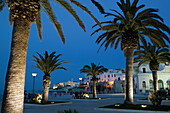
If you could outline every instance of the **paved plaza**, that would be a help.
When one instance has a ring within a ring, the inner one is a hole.
[[[138,110],[139,111],[134,111],[126,110],[122,111],[118,110],[114,111],[105,109],[104,110],[97,107],[99,107],[114,104],[119,103],[123,103],[124,99],[124,95],[122,94],[99,94],[98,97],[105,98],[107,99],[99,100],[93,100],[77,99],[73,99],[72,100],[71,95],[65,95],[53,97],[54,96],[50,97],[49,96],[49,100],[58,101],[69,101],[70,103],[58,105],[59,104],[47,105],[31,105],[25,104],[24,107],[24,113],[57,113],[57,111],[62,111],[70,109],[75,109],[80,113],[134,113],[138,112],[143,113],[147,112],[149,113],[153,113],[153,110],[152,112],[148,111],[142,112]],[[135,104],[151,104],[146,100],[138,100],[141,98],[145,98],[148,96],[146,95],[134,95],[134,100]],[[166,105],[170,105],[170,100],[168,101],[163,101],[162,104]],[[157,113],[161,113],[159,112],[154,112]],[[170,113],[170,112],[165,112],[166,113]],[[164,112],[160,112],[163,113],[165,113]]]

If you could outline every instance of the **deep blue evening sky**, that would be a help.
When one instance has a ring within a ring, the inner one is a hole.
[[[90,37],[90,35],[95,29],[90,28],[96,23],[90,17],[89,15],[82,11],[74,5],[73,6],[83,21],[86,27],[86,33],[79,27],[77,23],[71,15],[64,9],[55,2],[51,2],[53,3],[53,9],[55,13],[58,18],[58,20],[62,26],[66,39],[66,43],[67,44],[63,45],[53,25],[49,20],[45,13],[42,13],[43,31],[43,37],[42,42],[40,42],[35,24],[35,22],[31,28],[28,48],[27,59],[26,76],[25,89],[32,90],[32,80],[33,82],[32,71],[37,73],[36,79],[35,90],[42,89],[42,85],[43,73],[38,69],[34,67],[30,66],[30,65],[35,63],[31,59],[32,55],[36,55],[36,52],[43,54],[46,49],[49,53],[55,51],[59,54],[63,54],[60,58],[68,62],[70,62],[64,66],[68,69],[68,71],[60,70],[55,71],[51,75],[52,79],[51,86],[55,83],[67,81],[73,79],[74,81],[78,81],[78,78],[84,76],[84,74],[80,74],[80,70],[84,65],[89,64],[93,62],[97,64],[99,63],[110,69],[121,68],[125,68],[125,59],[123,53],[119,48],[116,50],[110,48],[105,52],[103,47],[98,54],[97,51],[100,45],[95,44],[95,40],[100,33]],[[0,54],[1,52],[0,59],[0,94],[4,86],[5,77],[9,58],[11,38],[12,32],[12,28],[13,27],[9,26],[8,20],[9,12],[6,7],[0,14],[0,49]],[[146,4],[146,7],[157,8],[159,9],[159,14],[163,17],[166,24],[170,27],[170,0],[140,0],[140,4],[142,3]],[[88,0],[77,0],[84,5],[96,16],[99,21],[107,20],[107,18],[104,18],[98,11],[96,7]],[[106,11],[109,11],[109,9],[118,9],[118,8],[115,2],[119,0],[96,0],[103,5]]]

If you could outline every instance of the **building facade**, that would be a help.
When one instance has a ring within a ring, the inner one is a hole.
[[[69,93],[69,89],[70,91],[71,89],[79,86],[81,84],[79,82],[75,81],[73,81],[73,78],[71,81],[63,82],[57,84],[53,84],[53,88],[50,88],[49,92],[51,95],[58,94],[68,94]]]
[[[148,93],[149,91],[153,91],[153,81],[152,72],[149,68],[149,63],[148,63],[141,65],[138,69],[138,65],[136,62],[134,65],[134,91],[138,93]],[[165,89],[170,88],[170,65],[168,64],[160,64],[159,67],[159,69],[157,73],[158,77],[158,89]]]
[[[124,92],[123,89],[125,88],[123,88],[125,77],[125,70],[123,69],[109,69],[108,71],[103,73],[99,75],[97,75],[98,80],[96,84],[97,90],[98,93],[102,93],[115,92],[119,93]],[[92,92],[93,84],[91,80],[92,78],[92,76],[89,76],[85,75],[82,81],[83,84],[89,83],[89,85],[87,89],[89,89],[86,91],[91,92]],[[121,90],[116,90],[119,89]]]
[[[75,81],[73,81],[73,78],[71,81],[63,82],[56,84],[53,85],[53,89],[58,89],[59,88],[60,89],[66,87],[77,87],[81,84],[79,82]]]

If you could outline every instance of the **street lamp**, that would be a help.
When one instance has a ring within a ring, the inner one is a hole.
[[[82,77],[79,77],[80,83],[81,86]]]
[[[38,73],[32,73],[33,79],[33,98],[34,96],[34,88],[35,82],[35,78],[37,74]]]

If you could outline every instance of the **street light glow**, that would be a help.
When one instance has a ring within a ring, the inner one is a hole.
[[[37,74],[38,73],[32,73],[32,75],[34,78]]]
[[[80,77],[79,79],[81,82],[82,78],[82,77]]]

